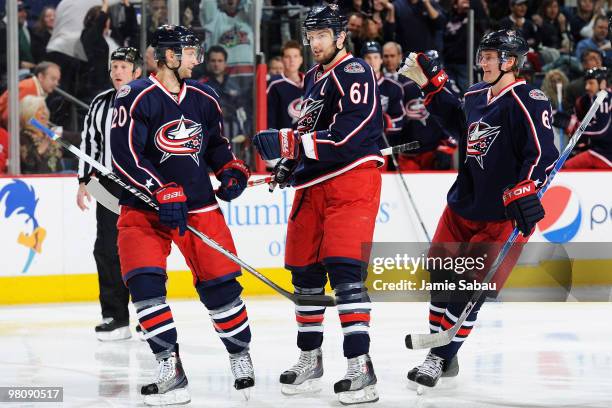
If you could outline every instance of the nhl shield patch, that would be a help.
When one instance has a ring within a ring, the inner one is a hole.
[[[538,100],[548,101],[548,97],[540,90],[538,89],[534,89],[529,92],[529,96],[533,99]]]
[[[128,85],[123,85],[119,90],[116,97],[117,99],[125,96],[129,94],[131,90],[131,87]]]
[[[364,67],[360,64],[357,62],[351,62],[344,67],[344,71],[347,73],[364,73],[365,71]]]

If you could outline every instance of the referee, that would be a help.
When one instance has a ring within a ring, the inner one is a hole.
[[[118,216],[98,203],[96,207],[97,233],[93,253],[97,267],[100,293],[99,297],[102,311],[102,322],[94,328],[99,341],[121,340],[130,338],[128,303],[129,293],[122,280],[117,245],[117,222]],[[107,168],[111,168],[110,133],[115,98],[121,87],[141,76],[143,59],[137,49],[130,47],[120,47],[110,55],[110,77],[114,87],[99,94],[91,102],[84,124],[80,149],[95,160],[104,164]],[[79,188],[77,195],[77,206],[83,211],[88,209],[86,201],[91,202],[91,197],[86,188],[86,184],[95,173],[93,167],[81,160],[78,169]],[[100,176],[99,182],[110,192],[119,198],[121,187]],[[129,93],[129,87],[124,89]]]

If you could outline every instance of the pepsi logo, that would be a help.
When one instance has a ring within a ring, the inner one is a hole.
[[[571,190],[564,186],[553,186],[547,190],[542,199],[542,203],[544,207],[546,214],[545,218],[538,223],[538,228],[546,240],[553,243],[565,243],[571,241],[577,234],[580,228],[582,217],[582,209],[577,195]]]

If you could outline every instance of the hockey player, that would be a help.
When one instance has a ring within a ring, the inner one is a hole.
[[[94,328],[99,341],[110,341],[130,338],[128,302],[129,304],[129,292],[122,281],[117,248],[117,215],[97,202],[96,209],[97,233],[93,251],[97,267],[103,322]],[[110,59],[110,77],[113,87],[97,95],[90,105],[84,124],[80,149],[107,167],[111,167],[110,137],[112,113],[117,92],[122,86],[141,76],[143,60],[137,49],[129,47],[121,47],[112,52]],[[85,199],[91,200],[86,185],[95,171],[85,162],[80,160],[78,170],[79,187],[77,194],[77,206],[83,211],[88,209]],[[104,178],[100,178],[100,183],[115,195],[119,195],[121,190],[120,186]]]
[[[442,215],[432,242],[432,249],[442,247],[444,243],[462,243],[469,248],[481,243],[497,243],[487,255],[491,264],[515,225],[521,233],[517,242],[525,242],[533,231],[536,223],[544,217],[544,211],[537,194],[538,190],[547,180],[548,174],[558,156],[551,126],[551,105],[542,91],[533,88],[517,77],[528,50],[527,42],[515,31],[502,30],[489,33],[480,43],[477,54],[477,62],[483,72],[483,82],[474,85],[466,92],[463,110],[465,114],[464,131],[460,140],[460,164],[457,178],[448,194],[448,205]],[[463,117],[460,104],[451,105],[440,103],[447,77],[436,59],[430,59],[423,54],[411,53],[400,72],[419,84],[424,94],[424,102],[429,112],[445,125],[451,126]],[[408,372],[408,380],[429,387],[435,386],[441,376],[453,376],[458,374],[457,352],[472,329],[479,309],[484,300],[484,295],[477,303],[453,340],[448,345],[431,349],[424,362]],[[470,292],[452,291],[445,301],[432,294],[429,321],[432,332],[449,329],[461,314],[471,296]],[[497,273],[496,280],[501,286],[520,255],[520,245],[511,251]],[[431,270],[431,280],[459,279],[459,275],[452,272]]]
[[[392,143],[393,145],[416,141],[420,142],[420,147],[417,151],[409,153],[402,153],[398,155],[398,163],[401,171],[431,170],[449,170],[452,165],[452,158],[457,146],[457,141],[462,131],[461,125],[450,128],[440,125],[436,119],[430,115],[424,104],[424,99],[420,87],[413,81],[403,76],[406,80],[403,84],[406,121],[401,133]],[[457,93],[458,89],[453,89],[450,78],[444,86],[439,97],[441,102],[455,107],[459,102]],[[438,59],[438,51],[430,50],[423,53],[430,58]]]
[[[348,404],[377,401],[376,378],[369,354],[370,302],[364,282],[368,254],[362,254],[362,243],[371,242],[380,199],[381,175],[377,168],[384,162],[379,152],[379,141],[383,127],[382,111],[374,71],[363,61],[346,52],[346,21],[335,4],[312,7],[303,24],[303,35],[317,63],[306,75],[304,100],[297,129],[266,130],[254,136],[254,143],[264,161],[281,158],[275,169],[275,177],[280,186],[290,183],[297,189],[287,229],[285,265],[292,273],[292,281],[296,293],[322,294],[328,278],[335,292],[344,338],[344,355],[348,360],[348,368],[344,378],[334,384],[334,389],[341,403]],[[316,382],[323,374],[322,351],[324,308],[296,306],[298,329],[297,343],[300,353],[298,363],[281,374],[282,393],[295,394],[317,390]]]
[[[166,259],[173,241],[182,252],[192,272],[194,285],[203,303],[208,309],[213,324],[228,352],[236,389],[245,389],[254,385],[253,369],[249,353],[250,331],[245,305],[240,297],[242,287],[235,278],[241,274],[239,267],[186,231],[188,224],[201,231],[235,254],[234,243],[212,189],[207,168],[211,167],[221,184],[215,196],[227,202],[239,196],[247,185],[249,169],[233,156],[228,140],[222,137],[222,113],[213,90],[208,86],[189,79],[194,66],[202,62],[199,41],[190,30],[181,26],[165,25],[157,29],[152,39],[159,70],[156,74],[123,86],[117,94],[112,122],[111,141],[114,169],[128,184],[152,196],[159,206],[158,215],[127,191],[121,198],[122,209],[118,222],[118,243],[123,279],[129,289],[144,335],[159,364],[158,376],[153,383],[143,386],[141,392],[147,405],[181,404],[190,401],[186,376],[181,363],[176,330],[171,310],[166,301]]]
[[[284,73],[280,75],[271,76],[267,89],[267,112],[268,128],[278,129],[287,128],[293,128],[299,119],[304,85],[304,76],[299,70],[303,62],[302,52],[302,48],[297,41],[291,40],[284,44],[281,50],[281,54],[284,68]]]
[[[382,68],[383,61],[382,56],[382,49],[379,43],[375,41],[367,41],[362,48],[361,53],[362,58],[371,66],[376,76],[377,82],[379,89],[384,120],[385,133],[388,141],[393,139],[402,129],[404,122],[404,110],[403,105],[404,95],[402,85],[398,82],[390,78],[383,75]],[[388,147],[388,143],[383,143],[378,147],[383,148]]]
[[[586,94],[579,98],[576,102],[576,112],[579,119],[582,119],[588,110],[594,99],[597,92],[601,90],[606,90],[608,94],[583,134],[587,140],[585,144],[587,150],[583,151],[567,161],[564,167],[568,169],[608,169],[612,168],[612,113],[610,110],[612,102],[612,96],[610,92],[607,88],[607,80],[608,72],[606,68],[594,68],[587,71],[584,76]]]

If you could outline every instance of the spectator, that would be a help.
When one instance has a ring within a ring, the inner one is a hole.
[[[372,0],[372,14],[370,19],[376,24],[378,32],[382,34],[382,38],[385,42],[393,40],[396,28],[395,11],[393,4],[390,0]]]
[[[442,45],[438,39],[445,26],[445,20],[440,7],[436,1],[428,0],[394,0],[393,5],[395,9],[395,19],[400,24],[396,24],[395,39],[406,53],[413,52],[420,52],[432,49],[440,49]]]
[[[48,62],[40,62],[34,69],[34,75],[19,82],[19,99],[23,100],[27,95],[46,97],[56,89],[61,77],[60,67],[54,63]],[[8,89],[0,97],[0,126],[6,127],[8,122]]]
[[[111,6],[108,11],[111,21],[111,29],[110,34],[114,41],[121,47],[138,47],[139,26],[136,15],[136,9],[130,4],[130,0],[121,0],[121,3]]]
[[[569,52],[570,44],[568,33],[568,25],[566,17],[560,10],[558,0],[544,0],[540,6],[538,11],[538,15],[534,15],[532,18],[538,29],[542,45],[546,47],[557,49],[561,52],[565,53]]]
[[[39,63],[45,59],[47,45],[51,37],[55,22],[55,8],[48,6],[43,8],[37,21],[34,26],[30,31],[31,43],[31,49],[34,60],[34,62]]]
[[[347,23],[348,37],[349,42],[347,48],[352,50],[360,50],[362,46],[363,42],[363,35],[362,35],[364,27],[364,16],[362,13],[352,12],[348,17]]]
[[[593,0],[578,0],[577,5],[576,11],[570,19],[570,23],[572,38],[575,44],[582,40],[590,37],[590,35],[584,36],[581,33],[582,29],[590,23],[594,15],[594,5]]]
[[[566,75],[561,70],[555,69],[547,72],[540,88],[548,98],[551,104],[553,111],[557,111],[559,107],[557,91],[557,83],[560,83],[562,85],[561,90],[563,91],[569,85],[569,81]],[[562,106],[564,111],[568,111],[571,107],[562,102]]]
[[[76,94],[81,87],[79,83],[80,78],[79,73],[81,62],[87,62],[87,57],[80,40],[80,36],[83,30],[83,22],[86,14],[91,7],[102,4],[100,0],[62,0],[58,5],[56,9],[56,16],[54,30],[47,46],[47,54],[46,59],[57,64],[62,67],[62,73],[61,88],[65,91],[72,94]],[[121,0],[108,0],[109,5],[117,4]]]
[[[200,82],[205,83],[213,88],[219,96],[219,103],[223,112],[224,124],[224,136],[231,141],[236,142],[244,139],[244,135],[248,134],[246,129],[243,116],[250,102],[251,94],[245,92],[234,78],[227,74],[227,62],[228,54],[224,47],[216,45],[208,49],[207,58],[207,69],[208,75],[200,79]]]
[[[468,12],[470,8],[474,9],[475,21],[475,34],[474,43],[478,44],[486,28],[487,22],[487,15],[480,1],[460,0],[454,0],[450,14],[446,23],[446,27],[443,37],[443,59],[446,69],[447,74],[455,81],[461,92],[465,92],[469,86],[468,80],[467,63],[467,58]]]
[[[605,62],[611,49],[611,44],[608,38],[608,21],[606,16],[598,15],[595,19],[593,29],[593,34],[591,38],[581,40],[576,46],[575,55],[578,59],[581,57],[583,52],[587,49],[596,49],[602,52],[604,56],[604,62]]]
[[[95,6],[90,9],[85,16],[83,24],[83,30],[80,37],[83,47],[87,56],[89,69],[86,76],[86,92],[87,100],[93,99],[93,97],[104,90],[108,89],[111,85],[108,72],[109,55],[120,46],[110,37],[111,21],[108,12],[108,0],[103,0],[103,6]]]
[[[31,118],[35,118],[44,125],[48,127],[49,121],[49,111],[43,97],[39,96],[27,95],[20,103],[20,146],[21,174],[28,174],[53,173],[63,170],[61,162],[62,154],[61,147],[53,142],[44,133],[33,126],[29,122]]]
[[[9,151],[9,147],[8,132],[4,128],[0,127],[0,174],[6,174],[8,169]]]
[[[519,30],[531,48],[536,49],[539,42],[537,27],[530,19],[526,17],[527,9],[527,0],[510,0],[510,5],[511,13],[500,21],[500,29],[504,29]]]
[[[149,36],[156,31],[157,27],[168,23],[168,17],[167,0],[152,0],[148,2],[149,4],[149,15],[148,34]],[[148,40],[147,43],[151,43]]]
[[[31,42],[30,33],[27,26],[27,19],[29,7],[23,0],[17,0],[18,14],[18,32],[19,54],[20,67],[24,69],[32,69],[35,65],[31,50]]]
[[[564,90],[564,105],[571,109],[575,106],[576,100],[583,95],[585,87],[584,77],[581,76],[570,82],[568,86]],[[586,49],[581,56],[581,60],[583,72],[586,72],[591,69],[603,67],[603,57],[600,51],[593,49]]]
[[[154,54],[155,54],[154,49],[152,46],[148,46],[146,50],[145,57],[145,69],[146,75],[155,74],[157,71],[157,63],[156,63]]]
[[[402,50],[401,45],[395,42],[386,42],[383,47],[383,71],[384,75],[394,80],[402,82],[405,80],[406,76],[399,75],[397,71],[402,61]]]
[[[282,75],[284,70],[283,61],[281,57],[280,56],[276,56],[271,58],[268,62],[268,74],[269,76]]]

